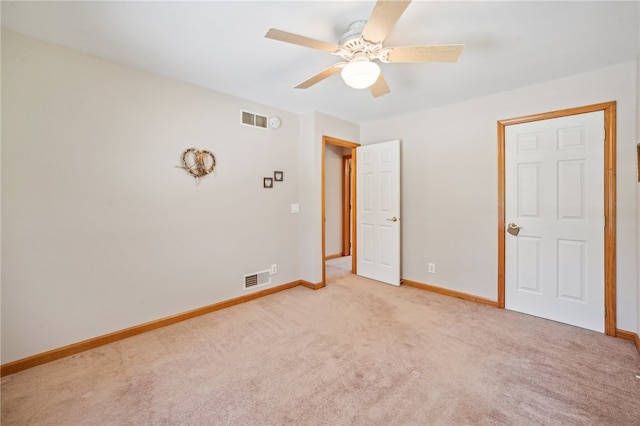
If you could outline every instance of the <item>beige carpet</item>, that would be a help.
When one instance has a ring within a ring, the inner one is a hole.
[[[330,281],[326,288],[316,291],[300,287],[108,345],[2,378],[2,425],[322,425],[497,424],[520,425],[548,424],[639,425],[640,417],[640,360],[633,343],[585,330],[408,287],[397,288],[350,275],[339,267],[344,258],[328,265]]]

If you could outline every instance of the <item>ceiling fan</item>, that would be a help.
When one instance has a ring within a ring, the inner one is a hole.
[[[269,29],[265,37],[327,52],[341,57],[345,62],[338,62],[296,86],[296,88],[305,89],[339,72],[347,85],[356,88],[369,88],[374,98],[391,92],[375,60],[385,63],[457,62],[464,46],[460,44],[393,47],[384,47],[383,42],[397,21],[411,2],[411,0],[378,0],[368,20],[354,21],[336,45],[276,29]]]

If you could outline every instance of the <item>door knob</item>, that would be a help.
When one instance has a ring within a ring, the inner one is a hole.
[[[521,228],[521,227],[514,223],[509,223],[508,225],[507,232],[515,236],[517,236]]]
[[[388,221],[395,222],[399,221],[398,220],[398,218],[394,216],[395,217],[385,219]]]

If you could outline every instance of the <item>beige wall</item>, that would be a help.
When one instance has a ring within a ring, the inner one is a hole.
[[[245,294],[241,275],[278,265],[279,274],[272,276],[274,286],[300,279],[300,217],[290,213],[290,204],[298,201],[300,118],[294,114],[220,94],[23,37],[11,32],[2,33],[2,364],[76,342]],[[183,170],[176,168],[184,150],[190,147],[212,150],[219,161],[214,174],[206,177],[198,184]],[[240,125],[240,109],[281,117],[281,128],[265,130]],[[284,171],[284,182],[277,182],[272,190],[263,189],[262,179],[277,170]]]
[[[495,300],[497,296],[497,120],[609,101],[617,100],[617,316],[618,328],[634,332],[638,330],[638,293],[636,271],[636,237],[637,233],[635,140],[636,134],[636,62],[630,62],[575,76],[455,104],[368,123],[361,127],[361,142],[365,144],[397,138],[402,139],[402,156],[403,278],[412,280]],[[436,263],[436,274],[427,274],[427,262]]]

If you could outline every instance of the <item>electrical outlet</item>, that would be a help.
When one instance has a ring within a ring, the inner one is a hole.
[[[431,273],[435,273],[436,271],[436,267],[434,263],[428,263],[428,272]]]
[[[278,273],[278,269],[277,264],[272,264],[270,270],[270,274],[273,275],[274,275]]]

